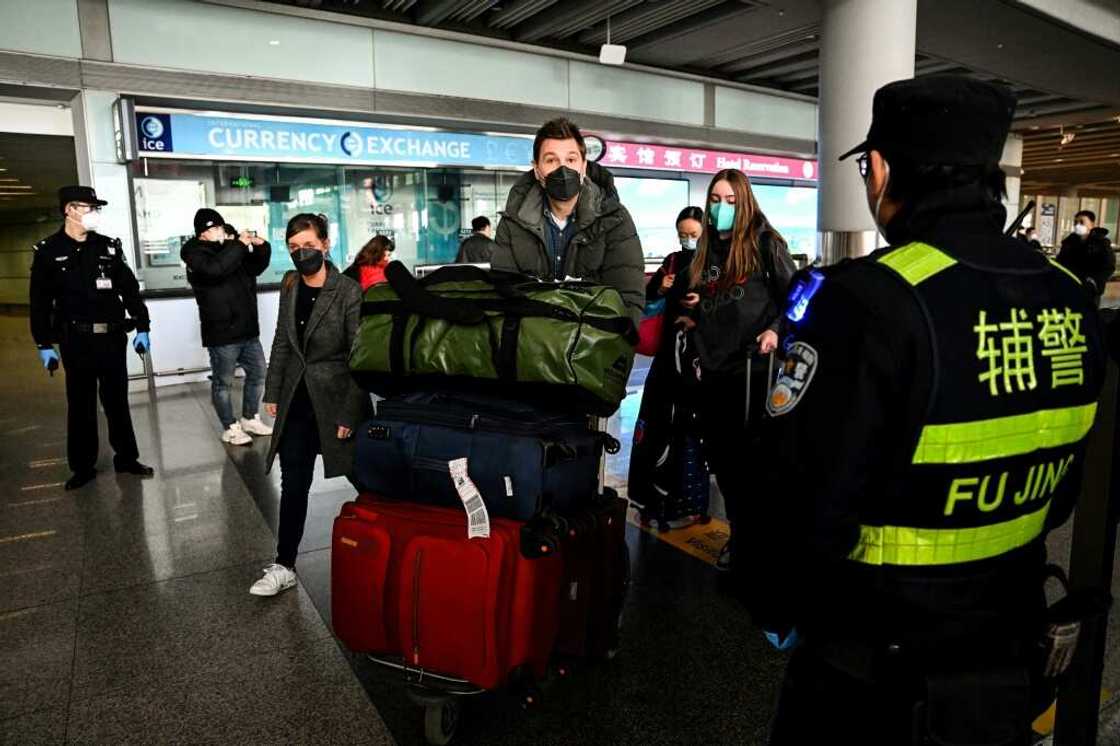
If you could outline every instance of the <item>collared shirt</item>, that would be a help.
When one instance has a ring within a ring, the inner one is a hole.
[[[552,277],[549,279],[562,279],[564,275],[564,268],[568,246],[575,233],[576,224],[573,215],[562,221],[553,214],[546,205],[544,212],[546,217],[545,226],[546,250],[548,254]]]

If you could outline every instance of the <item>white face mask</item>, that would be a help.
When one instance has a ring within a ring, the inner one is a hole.
[[[883,232],[884,228],[880,222],[879,216],[882,202],[884,198],[889,185],[890,171],[889,163],[883,161],[884,167],[886,172],[882,189],[876,199],[872,215],[877,230],[886,238]]]
[[[101,220],[100,212],[92,211],[82,215],[80,221],[83,227],[88,231],[95,231],[100,226]]]
[[[1074,232],[1079,236],[1084,236],[1089,233],[1089,229],[1086,225],[1078,223],[1074,227]]]
[[[696,238],[688,237],[681,237],[680,240],[681,249],[686,250],[695,250],[698,244],[698,240]]]

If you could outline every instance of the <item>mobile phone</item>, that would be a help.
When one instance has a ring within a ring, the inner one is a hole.
[[[250,237],[257,237],[257,231],[253,230],[249,230],[248,233]]]

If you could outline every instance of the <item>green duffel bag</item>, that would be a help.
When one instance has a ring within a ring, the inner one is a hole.
[[[550,283],[515,274],[488,271],[468,265],[446,267],[418,280],[399,262],[391,262],[386,270],[387,283],[372,286],[364,296],[361,324],[350,354],[349,367],[361,386],[383,397],[419,390],[462,390],[516,397],[556,409],[607,416],[615,412],[624,396],[633,361],[636,332],[618,292],[612,288],[579,282]]]

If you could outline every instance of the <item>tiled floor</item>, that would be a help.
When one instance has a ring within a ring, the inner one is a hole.
[[[300,587],[273,600],[250,597],[246,590],[273,555],[279,496],[279,472],[264,473],[267,438],[242,449],[222,446],[205,384],[161,388],[154,400],[145,391],[132,396],[132,410],[143,459],[158,469],[155,479],[139,480],[102,473],[91,488],[64,493],[63,380],[44,376],[27,337],[25,319],[0,319],[0,568],[0,743],[423,743],[421,714],[385,672],[339,647],[330,634],[329,544],[331,520],[352,491],[345,479],[316,479],[299,563]],[[734,603],[716,593],[713,568],[630,526],[628,535],[634,575],[624,619],[624,649],[611,663],[587,668],[546,687],[542,706],[527,714],[509,697],[488,694],[466,703],[459,744],[762,744],[784,664]],[[609,426],[625,447],[609,464],[608,483],[623,487],[638,388]],[[1105,685],[1120,691],[1120,635],[1111,634]],[[1100,743],[1120,743],[1117,717],[1106,717]],[[1056,556],[1068,552],[1069,532],[1051,537]],[[112,468],[103,446],[102,466]]]
[[[27,336],[25,319],[0,318],[0,570],[0,743],[392,743],[391,737],[305,588],[265,601],[245,592],[274,553],[274,534],[232,460],[217,439],[204,390],[166,389],[154,401],[145,393],[133,396],[132,411],[143,460],[157,468],[156,478],[146,480],[112,475],[110,454],[102,447],[101,474],[93,484],[77,492],[64,492],[64,379],[45,376]]]

